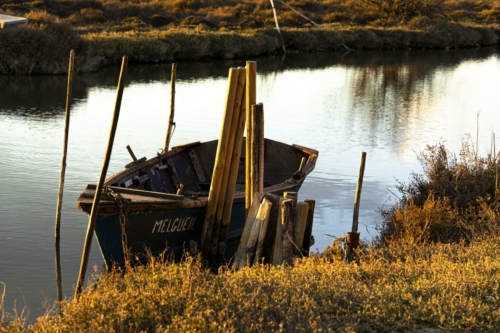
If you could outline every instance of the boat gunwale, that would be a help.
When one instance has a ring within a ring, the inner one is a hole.
[[[198,208],[206,206],[208,200],[208,196],[184,196],[183,200],[175,201],[163,201],[156,200],[152,201],[142,200],[138,202],[129,201],[127,205],[128,212],[150,211],[163,210],[167,209],[171,210],[187,208]],[[308,174],[314,170],[318,155],[319,154],[317,150],[294,144],[291,145],[270,139],[265,140],[278,143],[288,146],[301,152],[310,155],[304,165],[299,178],[293,178],[292,175],[284,181],[264,188],[264,193],[270,193],[277,194],[292,190],[302,183]],[[155,164],[160,160],[175,154],[188,148],[219,140],[218,139],[204,142],[197,141],[173,147],[168,152],[164,152],[141,163],[122,170],[112,175],[105,180],[104,186],[108,187],[126,174],[132,173]],[[119,209],[115,201],[101,199],[99,203],[99,214],[108,214],[117,213]],[[83,211],[89,213],[93,204],[93,199],[87,199],[82,203],[82,194],[77,200],[78,209]],[[235,192],[233,202],[240,202],[245,200],[245,191]]]

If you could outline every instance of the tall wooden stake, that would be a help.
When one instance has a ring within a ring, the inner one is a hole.
[[[366,152],[362,152],[361,160],[357,185],[354,203],[354,210],[353,217],[352,232],[354,233],[358,231],[358,220],[359,216],[360,200],[362,188],[364,173],[366,157]]]
[[[65,121],[64,134],[63,153],[60,174],[60,180],[59,185],[57,206],[56,210],[55,231],[55,254],[56,276],[57,295],[59,304],[62,302],[62,281],[61,274],[60,251],[60,226],[63,197],[66,165],[68,141],[69,136],[70,114],[72,94],[72,86],[74,71],[74,50],[71,50],[69,59],[68,78],[67,87],[66,104]],[[62,314],[61,310],[59,306],[59,312],[61,316]]]
[[[225,158],[233,111],[239,73],[236,68],[230,68],[228,80],[228,85],[226,95],[226,102],[222,128],[220,134],[219,140],[217,148],[216,157],[209,194],[203,227],[201,242],[202,251],[202,255],[205,260],[209,259],[210,255],[212,235],[214,229],[218,230],[218,226],[213,224],[217,221],[215,221],[216,208],[217,208],[220,195],[220,190],[225,164]]]
[[[253,196],[254,191],[252,190],[251,173],[251,167],[252,163],[251,152],[252,130],[252,107],[256,102],[256,74],[257,66],[256,62],[252,61],[248,61],[246,64],[246,158],[246,169],[245,173],[246,185],[245,191],[246,195],[245,206],[247,214],[252,204]]]
[[[170,114],[167,132],[165,145],[164,152],[168,151],[172,135],[172,126],[176,125],[175,124],[174,122],[175,100],[175,89],[176,69],[177,65],[174,63],[172,63],[171,76],[171,97]]]
[[[66,100],[66,106],[65,121],[64,134],[63,153],[61,166],[60,173],[60,178],[58,196],[57,208],[56,212],[55,231],[55,238],[58,239],[60,238],[60,227],[61,211],[62,207],[65,176],[66,165],[67,151],[69,132],[70,119],[70,115],[72,92],[72,86],[74,67],[74,50],[71,50],[70,53],[68,73],[67,91]]]
[[[91,245],[96,219],[97,221],[99,201],[110,160],[111,155],[121,106],[121,102],[123,93],[128,62],[127,56],[123,56],[121,70],[118,85],[114,112],[107,149],[104,160],[99,180],[96,187],[94,199],[89,219],[89,222],[84,245],[80,268],[79,274],[75,290],[75,298],[77,298],[81,292],[83,288]]]

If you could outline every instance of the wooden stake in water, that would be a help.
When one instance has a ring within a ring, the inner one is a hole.
[[[168,151],[172,135],[172,128],[175,124],[174,120],[175,102],[175,89],[176,69],[177,65],[174,63],[172,63],[171,76],[171,99],[170,114],[165,145],[164,151],[166,152]]]
[[[366,158],[366,152],[362,152],[361,160],[357,185],[354,203],[354,210],[353,217],[352,232],[354,233],[358,231],[358,220],[359,216],[360,200],[362,188]]]
[[[72,94],[72,86],[74,70],[74,50],[70,50],[68,74],[65,120],[63,149],[62,160],[60,172],[60,180],[59,185],[57,206],[56,210],[55,231],[55,253],[56,275],[56,279],[57,295],[59,303],[62,302],[62,280],[61,275],[60,252],[60,228],[61,214],[63,198],[67,153],[68,141],[69,136],[70,114]],[[60,315],[62,314],[59,307]]]
[[[64,136],[63,151],[62,162],[60,172],[60,178],[58,196],[57,208],[56,212],[55,231],[55,238],[58,239],[60,238],[60,225],[61,211],[62,207],[66,165],[67,151],[69,133],[70,115],[72,92],[72,86],[74,67],[74,50],[71,50],[70,53],[68,73],[67,93],[66,98],[66,108],[65,119]]]
[[[122,63],[120,75],[118,83],[117,94],[114,113],[106,152],[100,176],[95,192],[94,199],[89,219],[89,223],[86,235],[83,251],[79,274],[75,291],[75,298],[78,297],[82,290],[85,278],[88,261],[95,224],[98,214],[99,199],[102,191],[104,182],[109,164],[113,146],[114,138],[116,131],[121,106],[121,102],[125,83],[125,79],[128,61],[127,55],[122,58]]]

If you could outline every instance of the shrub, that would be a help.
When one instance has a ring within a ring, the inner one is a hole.
[[[399,182],[397,186],[398,191],[402,195],[397,205],[390,209],[381,211],[383,218],[380,236],[378,240],[381,244],[403,241],[413,243],[444,242],[456,242],[462,239],[469,241],[474,237],[484,235],[498,229],[500,225],[500,205],[498,201],[498,170],[499,164],[497,156],[491,154],[486,157],[480,157],[470,141],[463,140],[461,149],[458,158],[441,143],[429,147],[417,157],[423,168],[423,174],[412,173],[408,184]]]

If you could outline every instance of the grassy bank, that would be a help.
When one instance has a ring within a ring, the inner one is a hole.
[[[37,319],[36,323],[26,327],[22,318],[2,315],[6,320],[0,332],[322,332],[491,332],[500,330],[500,207],[498,203],[498,156],[494,153],[480,158],[470,141],[465,141],[457,158],[441,144],[429,147],[418,156],[425,172],[412,175],[408,184],[399,184],[400,202],[394,207],[382,212],[384,219],[379,235],[371,245],[366,244],[357,252],[357,261],[347,265],[343,260],[342,251],[336,244],[308,258],[297,259],[292,266],[278,267],[260,265],[238,271],[221,269],[218,274],[209,273],[196,259],[189,258],[178,264],[156,260],[144,267],[137,267],[125,273],[113,272],[91,285],[77,301],[67,300],[61,304],[63,316],[58,316],[52,311]]]
[[[57,74],[66,72],[69,49],[75,48],[77,56],[76,66],[79,71],[91,71],[103,66],[119,62],[123,55],[128,55],[132,62],[156,62],[214,58],[223,59],[242,58],[281,52],[283,43],[288,52],[307,52],[382,49],[417,49],[474,47],[498,44],[499,35],[500,6],[493,0],[461,1],[457,0],[407,1],[373,0],[323,0],[312,3],[300,0],[286,2],[293,8],[310,19],[305,19],[283,3],[275,1],[282,30],[281,35],[275,30],[272,9],[268,1],[237,1],[227,0],[169,1],[149,0],[127,1],[97,0],[72,0],[18,1],[8,0],[0,6],[0,13],[25,16],[32,22],[22,27],[0,30],[0,74]]]
[[[294,266],[289,268],[260,266],[236,272],[229,271],[214,275],[206,271],[196,262],[187,261],[181,264],[152,265],[135,269],[124,276],[112,273],[82,295],[78,302],[67,301],[62,304],[63,318],[51,313],[38,318],[36,323],[25,328],[20,320],[0,329],[3,332],[395,332],[447,332],[451,331],[490,332],[500,330],[500,237],[494,237],[489,239],[477,240],[466,246],[462,244],[403,245],[389,249],[371,251],[360,258],[359,264],[347,265],[332,252],[297,261]]]

